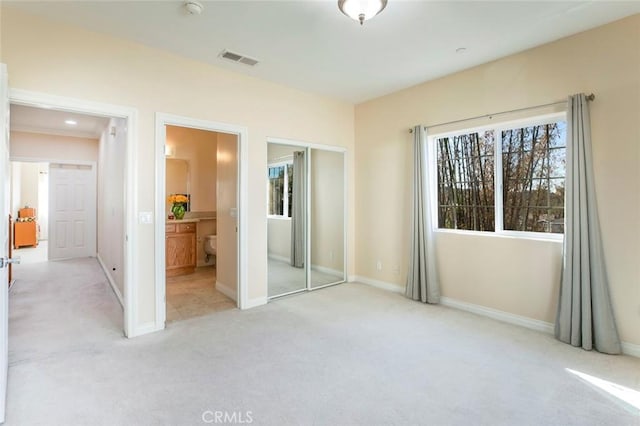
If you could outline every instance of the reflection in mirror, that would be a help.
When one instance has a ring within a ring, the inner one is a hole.
[[[310,252],[311,258],[310,279],[311,287],[316,288],[345,281],[345,267],[344,263],[345,255],[345,231],[344,222],[345,216],[344,195],[344,153],[315,149],[311,149],[310,158]]]
[[[190,168],[188,160],[171,158],[166,158],[166,176],[165,180],[166,184],[166,195],[168,196],[176,194],[181,194],[186,196],[189,200],[185,205],[185,210],[190,211],[191,200],[190,199]],[[171,204],[167,200],[166,212],[169,213],[171,209]]]
[[[306,290],[307,280],[305,264],[306,254],[306,193],[307,189],[306,178],[306,148],[297,146],[268,143],[267,171],[268,185],[268,297],[274,297]]]

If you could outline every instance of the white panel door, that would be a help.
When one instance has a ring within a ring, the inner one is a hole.
[[[96,256],[96,174],[95,165],[52,164],[49,173],[49,218],[49,260]]]
[[[0,64],[0,201],[1,205],[0,220],[0,261],[1,265],[0,270],[0,422],[4,422],[5,418],[8,360],[8,269],[6,265],[9,247],[8,219],[10,208],[9,137],[9,113],[7,71],[5,64]]]

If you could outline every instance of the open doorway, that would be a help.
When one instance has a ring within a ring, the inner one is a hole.
[[[237,307],[242,309],[246,303],[245,273],[246,267],[243,239],[246,222],[241,189],[247,172],[241,157],[246,154],[246,128],[163,114],[156,114],[156,165],[157,191],[156,256],[157,261],[156,278],[157,299],[156,322],[161,329],[166,323]]]
[[[32,263],[44,262],[48,260],[48,228],[49,216],[48,212],[49,194],[49,162],[11,161],[10,172],[11,185],[10,190],[10,212],[13,224],[12,235],[13,256],[19,257],[22,265]]]
[[[237,207],[237,136],[219,132],[179,126],[167,125],[165,147],[165,227],[166,323],[188,319],[235,308],[237,304],[237,259],[234,255],[237,251],[236,225],[222,218],[219,226],[217,214],[218,206],[224,211],[229,206]]]
[[[21,299],[40,300],[44,306],[65,306],[64,295],[77,299],[85,286],[78,279],[79,292],[69,289],[78,270],[96,277],[103,276],[102,286],[108,299],[112,289],[120,309],[125,307],[126,277],[125,211],[126,177],[125,170],[128,134],[127,119],[70,108],[50,104],[21,99],[19,95],[10,105],[11,204],[14,256],[25,260],[14,267],[12,273],[13,283],[11,299],[15,309],[20,310]],[[56,276],[67,277],[65,291],[47,291],[45,287],[56,282]],[[124,330],[127,336],[126,316],[121,313],[118,319],[110,316],[114,330]],[[43,272],[49,276],[45,286],[36,284]]]

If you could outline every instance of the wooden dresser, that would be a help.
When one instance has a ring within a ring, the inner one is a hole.
[[[166,276],[168,277],[193,273],[196,266],[196,223],[168,223],[165,230],[166,234]]]
[[[36,247],[38,243],[37,236],[38,230],[38,226],[35,219],[36,215],[35,209],[31,208],[23,208],[18,211],[18,219],[14,224],[14,248],[17,249],[21,247],[28,246]],[[21,221],[21,220],[29,219],[29,221]]]

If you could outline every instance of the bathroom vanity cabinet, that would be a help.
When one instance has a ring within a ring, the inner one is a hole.
[[[167,223],[165,232],[166,234],[166,245],[165,249],[166,255],[166,277],[189,274],[194,272],[196,265],[196,223],[192,222],[190,223]]]

